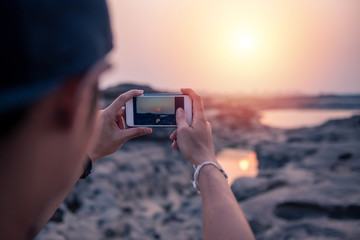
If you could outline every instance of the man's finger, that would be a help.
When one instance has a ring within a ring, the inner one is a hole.
[[[119,119],[117,120],[122,119],[123,116],[125,111],[125,107],[121,107],[119,111],[118,111],[116,115],[116,119]]]
[[[193,122],[200,120],[204,120],[206,119],[205,115],[204,110],[202,99],[196,92],[191,89],[185,88],[187,89],[181,89],[182,93],[186,94],[184,95],[189,95],[192,100],[193,118]]]
[[[176,129],[175,129],[172,134],[171,134],[169,138],[171,139],[169,140],[175,140],[176,138],[176,133],[177,135]]]
[[[125,126],[124,121],[122,117],[119,117],[121,118],[116,121],[118,127],[123,130],[124,128],[125,130]]]
[[[120,134],[121,139],[125,139],[127,141],[133,138],[152,133],[152,129],[150,128],[131,128],[123,130],[122,130]]]
[[[178,128],[182,126],[188,126],[188,124],[186,120],[186,115],[184,111],[180,106],[176,111],[176,120],[177,126]]]
[[[128,100],[133,99],[131,98],[136,97],[141,95],[145,92],[142,90],[131,90],[122,94],[117,98],[113,101],[113,103],[108,107],[111,108],[116,112],[120,110]]]

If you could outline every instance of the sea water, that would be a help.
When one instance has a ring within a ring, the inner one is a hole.
[[[258,173],[258,161],[255,152],[250,150],[245,150],[229,148],[225,148],[217,154],[217,159],[220,164],[228,175],[229,179],[229,184],[232,184],[236,178],[243,177],[255,177]]]
[[[348,118],[355,115],[360,115],[360,110],[340,110],[318,109],[273,109],[271,110],[264,110],[260,112],[261,116],[260,121],[263,125],[272,127],[276,128],[287,129],[307,127],[313,127],[324,123],[329,120],[333,119],[337,119]]]

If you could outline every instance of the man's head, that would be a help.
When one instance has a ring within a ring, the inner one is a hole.
[[[0,156],[2,166],[0,174],[0,185],[1,197],[0,204],[2,215],[7,217],[6,221],[0,218],[0,233],[4,231],[14,231],[21,226],[33,224],[28,231],[38,231],[38,227],[42,226],[65,195],[67,190],[81,174],[87,150],[90,145],[96,119],[97,91],[98,77],[108,66],[103,57],[112,49],[112,39],[106,3],[102,0],[10,0],[1,2],[1,16],[4,29],[1,47],[3,60],[0,88],[0,115],[1,119]],[[27,217],[31,215],[36,217],[36,222]],[[19,213],[23,213],[21,219]]]

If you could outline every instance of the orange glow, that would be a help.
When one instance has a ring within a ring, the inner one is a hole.
[[[258,163],[255,152],[246,150],[232,149],[224,149],[218,153],[217,158],[220,164],[227,173],[229,177],[229,183],[231,184],[236,178],[241,177],[255,177],[258,173]]]
[[[244,159],[240,160],[238,164],[240,169],[243,171],[246,171],[249,167],[250,164],[248,160],[247,159]]]

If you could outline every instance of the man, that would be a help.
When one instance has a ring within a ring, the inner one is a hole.
[[[4,37],[2,41],[2,56],[5,61],[2,71],[0,98],[1,135],[0,140],[0,239],[32,239],[44,226],[88,165],[88,157],[93,162],[115,151],[129,139],[151,133],[151,128],[125,128],[123,121],[125,101],[144,93],[139,90],[132,90],[121,95],[107,108],[97,113],[97,88],[99,75],[110,66],[103,60],[112,47],[110,25],[105,1],[99,0],[40,0],[26,1],[16,0],[2,2],[1,13]],[[183,93],[189,95],[193,101],[193,123],[189,127],[183,109],[177,109],[177,130],[170,136],[174,148],[178,147],[188,161],[198,167],[198,176],[194,184],[201,190],[203,206],[204,239],[254,239],[251,231],[221,171],[215,157],[210,126],[206,119],[201,98],[192,89],[182,89]]]

